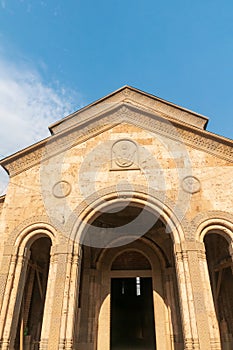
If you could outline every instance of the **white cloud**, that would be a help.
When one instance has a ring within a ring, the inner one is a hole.
[[[1,0],[1,6],[4,10],[6,6],[6,5],[4,0]]]
[[[77,104],[80,103],[80,97],[74,92],[61,87],[57,83],[57,88],[50,87],[44,83],[39,73],[35,69],[29,68],[22,64],[16,65],[0,58],[0,151],[0,159],[34,143],[48,136],[48,125],[70,113],[75,109],[74,102],[75,100],[77,110]],[[0,194],[5,191],[7,178],[2,169],[0,172]]]

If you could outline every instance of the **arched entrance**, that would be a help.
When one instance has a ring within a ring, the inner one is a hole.
[[[232,258],[229,251],[229,243],[221,233],[211,232],[204,237],[204,242],[205,244],[207,261],[212,291],[216,314],[218,320],[221,340],[222,350],[233,349],[233,296],[231,292],[233,288],[233,265]]]
[[[44,306],[46,293],[48,275],[50,258],[51,239],[47,237],[42,237],[35,240],[32,244],[28,246],[28,251],[27,256],[28,260],[27,264],[26,273],[24,279],[23,293],[20,306],[20,311],[18,317],[18,322],[16,335],[14,345],[14,349],[25,350],[35,350],[39,349],[40,339],[43,317]]]
[[[152,282],[151,265],[147,258],[139,252],[134,250],[128,250],[116,257],[112,264],[111,271],[115,272],[115,276],[111,278],[111,313],[110,336],[110,350],[122,350],[131,348],[145,350],[154,350],[156,347],[154,314],[153,291]]]
[[[150,220],[154,214],[148,211],[148,220],[153,221],[153,225],[142,235],[138,237],[137,232],[129,232],[130,241],[126,245],[123,236],[124,243],[120,244],[118,239],[116,246],[111,241],[111,247],[102,248],[83,245],[82,264],[79,299],[78,323],[75,344],[77,349],[104,350],[126,350],[134,348],[150,350],[160,349],[169,350],[173,349],[180,350],[184,348],[182,330],[174,254],[174,244],[170,234],[166,230],[165,223],[155,215],[154,220]],[[92,232],[97,232],[96,236],[102,238],[107,236],[113,228],[123,226],[132,221],[142,209],[131,202],[121,210],[116,210],[106,213],[96,214],[91,226],[88,239],[90,243]],[[124,332],[122,321],[128,313],[128,331]],[[136,294],[141,292],[141,298]],[[128,311],[124,309],[128,306]]]

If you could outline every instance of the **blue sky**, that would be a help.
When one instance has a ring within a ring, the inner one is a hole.
[[[1,123],[0,140],[0,155],[4,156],[30,144],[48,135],[47,126],[67,114],[113,91],[126,84],[130,85],[210,117],[208,130],[228,137],[233,138],[232,118],[233,102],[233,0],[218,1],[214,0],[178,1],[165,0],[161,1],[149,0],[102,0],[96,1],[62,0],[0,0],[0,119]]]

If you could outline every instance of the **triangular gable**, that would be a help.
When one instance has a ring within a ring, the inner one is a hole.
[[[85,122],[91,122],[93,116],[97,114],[105,113],[106,111],[124,103],[146,110],[149,112],[156,114],[167,119],[187,124],[194,127],[202,129],[202,130],[206,128],[208,122],[208,118],[189,110],[157,97],[132,87],[128,86],[125,86],[100,99],[51,125],[49,128],[52,134],[56,134],[76,126]]]
[[[204,130],[208,120],[204,117],[143,93],[133,88],[125,87],[101,100],[71,115],[50,127],[51,131],[53,135],[48,138],[17,153],[2,160],[0,163],[7,171],[12,176],[32,167],[48,157],[58,154],[77,144],[79,144],[121,123],[128,123],[150,131],[155,134],[161,134],[171,139],[177,139],[177,131],[179,134],[179,138],[186,144],[214,155],[219,158],[233,162],[233,141],[229,139],[215,135]],[[120,94],[128,97],[122,101]],[[147,98],[153,100],[150,105]],[[155,113],[155,103],[157,107],[157,111]],[[138,98],[132,98],[136,94]]]

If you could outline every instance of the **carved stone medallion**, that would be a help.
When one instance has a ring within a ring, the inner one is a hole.
[[[112,148],[112,170],[129,169],[138,169],[138,150],[137,146],[133,141],[125,139],[115,142]]]
[[[71,184],[68,182],[64,180],[57,182],[53,187],[52,192],[54,196],[54,197],[58,198],[62,198],[66,197],[70,194],[71,190]]]
[[[184,178],[182,182],[182,187],[184,191],[193,194],[199,192],[201,189],[201,184],[198,178],[197,178],[193,176],[188,176]]]

